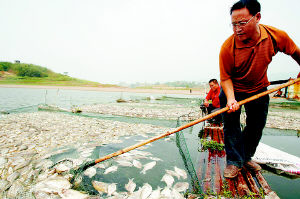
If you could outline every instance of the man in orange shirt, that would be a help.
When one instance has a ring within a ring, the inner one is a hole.
[[[220,77],[222,90],[220,94],[220,100],[221,108],[227,106],[231,109],[222,115],[224,124],[225,148],[227,156],[227,165],[224,171],[224,177],[231,178],[236,177],[243,166],[254,171],[261,170],[260,166],[251,159],[255,152],[262,135],[262,132],[265,125],[268,112],[269,96],[265,96],[244,105],[247,117],[246,120],[246,125],[243,131],[241,131],[240,124],[240,108],[237,102],[267,90],[267,86],[270,84],[267,77],[267,68],[274,55],[279,51],[289,55],[300,65],[300,50],[287,34],[283,31],[270,26],[259,24],[261,18],[260,9],[260,3],[256,0],[240,0],[233,5],[230,10],[232,26],[234,34],[225,41],[221,48],[219,59],[220,69]]]
[[[217,80],[215,79],[211,79],[209,82],[210,90],[206,97],[204,101],[204,105],[207,109],[209,114],[214,110],[220,108],[219,93],[220,95],[220,87]],[[210,102],[211,100],[211,104]]]

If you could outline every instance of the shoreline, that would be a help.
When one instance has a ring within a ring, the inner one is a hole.
[[[179,90],[173,89],[175,90],[169,89],[171,90],[165,89],[145,89],[135,88],[115,87],[90,87],[70,86],[60,86],[54,85],[56,86],[42,85],[20,85],[4,84],[0,84],[0,88],[23,88],[44,89],[57,89],[74,90],[91,91],[112,92],[124,92],[145,93],[166,94],[176,94],[193,95],[193,96],[197,95],[201,96],[205,94],[204,88],[203,90],[193,90],[190,94],[190,90]]]

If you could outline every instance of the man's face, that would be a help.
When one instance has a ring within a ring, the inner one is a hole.
[[[235,26],[233,26],[233,29],[235,37],[241,41],[245,43],[246,43],[253,38],[256,33],[257,28],[259,20],[260,20],[260,13],[259,13],[253,17],[254,16],[250,14],[248,9],[247,8],[243,8],[241,9],[235,10],[232,12],[231,19],[232,24],[238,24]],[[239,22],[243,22],[242,23],[248,22],[247,24],[243,25],[239,25]]]
[[[218,89],[219,85],[213,82],[209,83],[210,88],[214,91],[216,91]]]

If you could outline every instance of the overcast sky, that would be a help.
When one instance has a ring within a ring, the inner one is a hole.
[[[218,60],[220,47],[225,40],[231,34],[229,9],[235,1],[231,0],[95,0],[0,0],[0,61],[10,61],[19,60],[24,63],[30,63],[43,66],[60,73],[68,72],[70,76],[103,83],[136,82],[145,82],[150,83],[172,81],[206,81],[212,78],[219,78]],[[261,0],[262,10],[262,18],[261,23],[273,26],[286,31],[299,47],[300,43],[300,0]],[[296,62],[282,53],[277,53],[269,67],[269,80],[288,78],[292,76],[296,77],[300,69]]]

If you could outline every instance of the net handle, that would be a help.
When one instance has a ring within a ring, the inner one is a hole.
[[[183,130],[192,126],[199,123],[212,118],[216,116],[229,110],[229,109],[230,108],[226,107],[217,111],[198,119],[191,122],[185,125],[179,127],[172,131],[169,131],[163,134],[154,137],[125,148],[113,153],[107,155],[101,158],[95,160],[95,164],[107,160],[111,158],[125,153],[142,146],[160,139],[165,137]],[[257,94],[246,99],[238,102],[240,106],[254,100],[286,87],[294,84],[298,82],[300,82],[300,78],[298,78],[294,80],[290,80],[286,83],[285,83],[273,88],[261,93]]]

